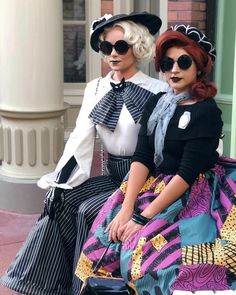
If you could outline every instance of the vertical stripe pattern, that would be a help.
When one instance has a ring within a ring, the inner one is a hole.
[[[72,276],[73,278],[73,294],[79,294],[80,282],[74,275],[74,269],[73,265],[76,265],[82,246],[94,219],[102,206],[107,199],[119,186],[122,179],[127,173],[129,169],[130,160],[126,160],[119,159],[116,166],[113,162],[109,170],[110,172],[121,176],[119,180],[113,174],[94,177],[88,180],[81,185],[71,190],[64,191],[63,210],[56,208],[54,218],[50,218],[46,206],[44,211],[29,234],[25,242],[8,269],[1,279],[0,283],[6,287],[26,295],[67,295],[72,294]],[[53,190],[50,190],[47,194],[47,199],[52,198]],[[124,165],[120,164],[124,161]]]

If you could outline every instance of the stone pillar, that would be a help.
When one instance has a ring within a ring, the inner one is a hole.
[[[0,200],[0,207],[19,212],[36,212],[41,210],[45,191],[36,187],[36,181],[44,174],[53,170],[62,152],[64,143],[64,133],[61,119],[66,107],[63,102],[63,30],[62,1],[54,0],[0,0],[0,7],[0,119],[0,159],[3,163],[0,167],[0,185],[1,189]]]

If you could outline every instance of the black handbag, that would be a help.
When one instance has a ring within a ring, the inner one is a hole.
[[[80,295],[116,295],[114,294],[121,295],[134,295],[136,294],[135,290],[128,285],[126,283],[122,278],[108,277],[96,275],[97,271],[101,264],[103,258],[112,242],[110,242],[108,246],[97,263],[93,270],[94,275],[91,276],[86,279],[82,286],[80,293]]]

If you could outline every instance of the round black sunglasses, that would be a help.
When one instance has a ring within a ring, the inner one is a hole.
[[[163,58],[160,62],[160,68],[162,72],[170,71],[173,67],[175,62],[177,62],[179,68],[183,70],[187,70],[191,66],[193,61],[191,57],[187,55],[181,55],[176,61],[171,58],[167,56]]]
[[[121,55],[122,55],[126,54],[131,46],[126,41],[122,40],[117,40],[115,44],[113,44],[107,41],[102,41],[99,46],[100,51],[105,55],[110,55],[113,49],[114,48],[117,53]]]

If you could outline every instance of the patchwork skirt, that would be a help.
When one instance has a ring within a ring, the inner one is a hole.
[[[232,159],[221,157],[213,169],[198,177],[191,187],[181,197],[162,212],[158,214],[153,218],[139,231],[123,244],[119,242],[112,244],[103,260],[100,271],[107,275],[111,272],[113,276],[122,276],[126,281],[137,289],[139,295],[169,295],[175,290],[197,291],[202,290],[221,290],[236,289],[236,161]],[[108,233],[104,233],[105,229],[120,209],[123,201],[127,185],[126,179],[117,191],[107,200],[93,224],[77,265],[76,274],[84,281],[92,272],[93,267],[101,256],[108,244]],[[149,177],[137,197],[136,205],[138,209],[143,210],[157,197],[174,175],[157,174]]]

